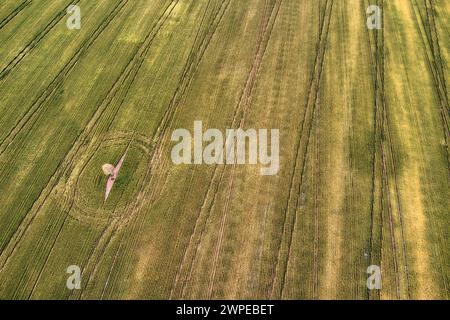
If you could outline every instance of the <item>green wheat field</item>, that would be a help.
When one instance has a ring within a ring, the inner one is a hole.
[[[448,89],[450,82],[450,0],[0,0],[0,299],[450,299],[450,111]],[[194,121],[200,120],[205,128],[279,129],[279,173],[266,176],[260,174],[260,165],[225,164],[177,165],[171,160],[172,132],[180,127],[193,131]],[[107,178],[101,170],[104,163],[116,164],[127,149],[127,155],[107,202],[103,200]],[[370,29],[367,25],[369,5],[381,8],[382,29]],[[381,269],[381,289],[369,289],[367,268],[374,265]],[[81,8],[81,29],[72,29],[67,26],[69,5]],[[67,286],[69,265],[81,268],[81,287],[72,290]]]

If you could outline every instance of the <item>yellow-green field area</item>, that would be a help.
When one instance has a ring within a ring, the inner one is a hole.
[[[450,84],[450,0],[29,0],[0,0],[0,299],[450,299],[450,108],[447,88]],[[176,143],[170,138],[175,129],[184,128],[192,132],[196,120],[202,121],[204,129],[279,129],[280,169],[276,175],[260,175],[261,164],[174,164],[170,154]],[[108,200],[103,201],[107,178],[101,170],[104,163],[116,164],[128,147],[128,153]],[[370,290],[366,285],[369,265],[380,266],[382,288]],[[377,5],[381,10],[382,29],[368,29],[368,5]],[[73,3],[81,9],[81,29],[69,29],[67,7]],[[67,287],[69,265],[81,268],[81,289],[71,290]]]

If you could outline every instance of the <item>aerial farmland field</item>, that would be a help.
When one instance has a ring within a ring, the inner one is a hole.
[[[0,299],[401,299],[450,299],[450,293],[450,67],[450,0],[0,0]]]

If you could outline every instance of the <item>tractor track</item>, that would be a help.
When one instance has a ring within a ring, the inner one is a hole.
[[[377,115],[378,96],[376,86],[377,88],[377,81],[378,75],[376,53],[376,38],[368,29],[367,36],[367,41],[369,49],[372,68],[372,82],[374,87],[373,106],[373,128],[374,136],[372,148],[373,149],[372,162],[372,190],[371,195],[370,234],[368,246],[369,248],[369,260],[372,264],[381,265],[381,246],[378,255],[379,261],[374,261],[374,249],[375,235],[377,235],[375,220],[376,208],[376,203],[379,210],[382,210],[382,197],[383,193],[381,190],[381,186],[379,186],[376,179],[378,171],[378,156],[379,143],[377,137],[380,137]],[[375,237],[381,241],[382,239],[382,223],[378,226],[380,227],[379,231],[380,237]],[[367,289],[367,299],[371,298]],[[370,1],[366,1],[366,6],[370,5]],[[380,214],[380,218],[382,222],[382,215]],[[366,14],[365,9],[363,14]]]
[[[132,59],[127,66],[131,69],[126,73],[122,73],[124,80],[121,85],[118,86],[118,89],[124,92],[119,102],[115,112],[117,114],[142,65],[153,41],[157,34],[178,4],[180,0],[172,0],[165,8],[152,29],[134,55]],[[123,225],[123,220],[128,220],[124,218],[114,218],[99,237],[97,245],[92,252],[91,256],[87,259],[86,269],[89,276],[84,288],[87,288],[90,282],[91,278],[96,276],[95,275],[101,255],[106,251],[113,237],[121,226]],[[84,290],[83,287],[79,295],[79,299],[83,298]],[[110,124],[106,130],[107,132],[116,115],[112,116]],[[93,154],[95,154],[100,147],[100,143],[98,143]],[[114,93],[111,100],[113,100],[116,95]],[[84,168],[87,164],[87,161],[84,166]],[[132,217],[126,217],[129,219]]]
[[[152,151],[149,156],[147,173],[146,172],[142,183],[138,190],[138,197],[126,220],[131,220],[144,204],[145,200],[144,195],[148,193],[148,188],[151,183],[147,183],[152,171],[155,170],[155,165],[159,158],[164,138],[167,137],[167,129],[170,125],[184,95],[188,88],[208,46],[210,41],[223,17],[230,2],[230,1],[222,3],[215,15],[209,29],[200,41],[198,50],[198,54],[195,54],[195,46],[200,35],[200,32],[198,32],[185,65],[177,87],[168,107],[161,119],[160,123],[153,133],[152,138],[153,144]],[[120,225],[123,225],[126,221],[117,221],[118,226],[111,234],[109,238],[111,238]],[[138,224],[138,230],[135,235],[141,234],[142,224]],[[105,250],[110,241],[108,239]]]
[[[120,91],[126,82],[128,81],[127,89],[131,86],[143,62],[146,53],[157,33],[172,12],[179,0],[175,0],[167,5],[142,44],[138,49],[110,90],[82,131],[78,136],[72,147],[58,166],[54,174],[51,176],[49,181],[33,205],[31,210],[21,221],[15,233],[5,248],[0,254],[0,273],[2,271],[18,244],[38,213],[59,183],[66,172],[70,172],[77,155],[83,153],[83,149],[87,149],[88,139],[99,125],[99,121],[113,101],[116,96],[117,91]],[[119,103],[119,107],[123,102],[123,97]],[[114,113],[118,112],[118,108],[116,108]]]
[[[377,91],[380,95],[379,105],[377,106],[380,110],[379,126],[381,127],[381,148],[382,170],[382,183],[386,191],[386,201],[389,219],[389,230],[393,259],[397,298],[400,299],[401,293],[398,254],[398,249],[395,237],[394,225],[392,207],[390,175],[391,173],[389,169],[394,170],[390,162],[388,167],[387,158],[392,159],[393,155],[392,150],[392,146],[389,131],[389,125],[387,116],[387,104],[385,98],[385,40],[384,27],[381,31],[381,42],[378,38],[376,51],[377,59],[378,82]],[[380,5],[382,12],[382,21],[384,21],[384,0],[381,0]],[[397,209],[401,205],[398,201],[399,197],[397,193],[396,194]],[[402,246],[405,246],[404,241]]]
[[[283,0],[279,0],[273,6],[267,21],[263,30],[261,33],[261,40],[249,77],[249,81],[247,81],[246,87],[243,93],[243,100],[241,100],[242,106],[238,106],[235,110],[242,110],[240,117],[239,122],[237,127],[242,129],[245,121],[247,110],[251,104],[253,93],[258,77],[259,73],[268,44],[271,38],[273,29]],[[218,243],[214,253],[213,265],[208,290],[208,299],[212,299],[213,289],[219,256],[221,251],[226,221],[229,211],[230,204],[232,196],[232,192],[234,181],[236,166],[234,163],[231,169],[231,177],[228,189],[228,193],[225,201],[224,210],[219,233]],[[231,127],[236,128],[234,122]],[[227,168],[223,167],[223,172],[225,172]],[[222,178],[219,183],[221,185]]]
[[[196,58],[193,55],[192,59],[188,59],[187,66],[186,70],[193,69],[189,78],[185,81],[185,74],[180,81],[180,86],[176,90],[181,89],[185,87],[182,91],[182,95],[180,96],[180,100],[184,95],[184,93],[189,86],[201,60],[212,38],[216,31],[219,24],[222,20],[224,15],[228,8],[231,1],[226,1],[228,2],[223,2],[217,11],[207,29],[213,31],[207,33],[203,38],[202,42],[199,49],[198,49],[201,53],[197,55],[198,59],[197,62],[191,61]],[[159,147],[158,146],[159,151],[154,153],[155,155],[152,160],[153,164],[149,167],[155,168],[160,160],[163,147],[164,143],[162,141]],[[175,94],[171,103],[172,104],[176,103],[177,104],[174,112],[171,113],[171,117],[170,123],[174,122],[175,113],[178,108],[179,101],[175,100],[178,94]],[[155,197],[155,188],[150,197],[152,203]],[[157,141],[167,140],[167,136],[163,137]],[[189,67],[189,64],[195,64],[194,68]],[[194,54],[195,45],[192,49],[191,53]],[[183,82],[186,82],[186,86],[183,86]],[[140,227],[138,233],[142,233]],[[156,171],[161,172],[165,170],[158,170]],[[159,132],[161,130],[157,130],[155,134]],[[198,217],[195,224],[197,226]],[[186,75],[189,72],[185,72]],[[174,293],[172,291],[171,295]]]
[[[445,77],[445,69],[442,60],[438,34],[435,21],[433,1],[431,0],[423,0],[426,12],[425,14],[421,14],[417,0],[409,0],[416,19],[417,30],[421,36],[422,43],[425,49],[427,64],[432,76],[434,86],[440,105],[440,112],[442,125],[444,133],[448,170],[449,175],[448,178],[450,182],[450,152],[449,148],[450,144],[450,108]],[[426,22],[424,17],[424,16],[426,16]],[[423,27],[424,32],[421,31]]]
[[[230,1],[224,2],[217,11],[207,29],[213,32],[208,32],[201,38],[199,47],[196,49],[196,45],[200,35],[200,28],[195,39],[181,76],[177,86],[169,104],[169,108],[165,112],[158,126],[152,134],[153,151],[150,156],[148,170],[145,177],[150,177],[151,171],[155,171],[159,168],[156,167],[160,160],[165,141],[167,141],[168,135],[167,130],[173,122],[181,102],[190,86],[199,65],[202,60],[208,46],[229,5]],[[150,198],[150,202],[155,201],[155,189],[152,189]],[[142,194],[146,192],[142,186],[141,190]],[[197,54],[194,52],[197,50]]]
[[[75,143],[66,155],[64,159],[58,166],[54,174],[50,178],[49,182],[37,199],[29,213],[21,221],[13,237],[19,236],[16,245],[20,240],[25,232],[31,224],[37,214],[60,181],[65,172],[69,172],[77,155],[83,152],[83,148],[87,143],[89,137],[98,125],[99,121],[115,96],[117,92],[123,84],[129,77],[130,71],[126,69],[132,68],[134,59],[132,59],[120,76],[116,81],[107,96],[100,105],[81,133],[78,136]],[[6,261],[4,261],[4,251],[3,249],[0,255],[0,272],[14,250],[15,246],[14,244],[11,252],[7,254]],[[164,15],[167,11],[168,5],[155,26],[156,27]],[[136,57],[140,51],[138,50],[135,55]],[[19,228],[24,224],[24,229]],[[154,30],[152,28],[151,34]]]
[[[0,81],[3,81],[12,70],[32,51],[51,30],[58,24],[67,13],[66,10],[69,5],[76,5],[82,0],[70,0],[63,9],[56,14],[53,18],[36,36],[36,37],[31,40],[8,64],[8,65],[3,68],[0,72]]]
[[[319,277],[318,271],[319,249],[320,230],[319,227],[319,209],[318,205],[319,201],[318,197],[320,190],[320,124],[320,93],[317,101],[316,112],[317,112],[316,116],[317,126],[315,130],[315,154],[314,177],[315,192],[314,197],[314,233],[313,256],[313,266],[312,270],[313,276],[313,288],[312,292],[313,296],[313,299],[318,299]]]
[[[393,160],[392,144],[389,131],[388,112],[385,96],[385,36],[383,27],[380,33],[377,33],[376,52],[377,80],[376,92],[378,97],[377,103],[378,116],[377,118],[381,136],[380,150],[381,160],[381,170],[382,176],[381,178],[383,190],[385,191],[384,198],[388,212],[382,212],[388,215],[389,231],[392,253],[392,259],[394,270],[396,289],[396,295],[399,300],[401,295],[400,275],[398,257],[398,247],[395,236],[395,229],[392,205],[393,201],[391,197],[391,185],[390,178],[392,175],[394,180],[395,200],[399,211],[400,207],[398,189],[396,185],[395,168]],[[384,21],[384,0],[381,0],[380,5],[382,12],[382,21]],[[402,243],[403,249],[403,253],[406,254],[405,245],[404,240]],[[403,235],[403,226],[400,224],[401,231]]]
[[[201,24],[200,26],[187,60],[181,78],[174,94],[169,104],[169,108],[165,110],[163,117],[159,125],[152,134],[152,141],[159,145],[155,152],[155,157],[152,161],[154,169],[160,171],[164,171],[164,166],[156,169],[156,164],[160,163],[162,149],[169,137],[166,129],[171,126],[175,120],[178,107],[190,85],[194,75],[210,43],[210,42],[216,31],[218,26],[222,20],[224,15],[228,8],[230,1],[226,1],[221,3],[221,4],[213,16],[207,28],[205,28],[206,32],[200,39]],[[200,43],[196,49],[197,40],[199,39]],[[195,55],[195,49],[199,53]],[[204,16],[201,22],[202,24],[204,21]]]
[[[218,166],[215,166],[214,171],[209,183],[208,187],[205,192],[204,199],[203,203],[199,211],[199,214],[196,219],[194,226],[193,232],[191,233],[189,242],[180,265],[179,266],[175,281],[171,291],[171,298],[178,282],[180,274],[186,261],[188,254],[190,248],[198,227],[199,227],[199,222],[202,216],[201,213],[204,212],[204,209],[207,205],[209,197],[209,194],[213,185],[217,186],[213,192],[213,198],[207,209],[206,220],[200,232],[200,236],[198,241],[196,242],[194,255],[191,260],[189,269],[190,271],[186,279],[184,279],[181,290],[181,296],[183,297],[185,293],[186,285],[187,281],[189,281],[192,274],[193,268],[193,264],[199,248],[199,244],[203,238],[203,233],[210,216],[216,197],[218,193],[218,189],[223,176],[223,172],[221,173],[218,184],[213,182],[217,176]],[[233,122],[235,118],[237,113],[235,109],[233,120]],[[260,31],[260,35],[263,33]]]
[[[239,127],[241,127],[245,114],[245,110],[250,103],[253,90],[256,80],[271,34],[282,0],[276,3],[272,8],[271,13],[268,18],[266,17],[266,22],[262,22],[260,30],[260,36],[256,52],[254,57],[253,64],[250,70],[238,103],[235,108],[232,120],[232,128],[236,127],[239,120]],[[190,279],[193,271],[194,262],[197,256],[199,245],[202,241],[205,229],[213,208],[218,193],[219,187],[222,182],[225,171],[224,164],[221,171],[218,164],[216,165],[208,187],[205,194],[203,203],[195,222],[193,231],[192,231],[189,242],[180,265],[171,290],[171,298],[173,297],[174,291],[177,286],[182,271],[188,257],[189,252],[195,237],[195,233],[199,227],[199,223],[202,217],[203,208],[207,207],[204,224],[201,228],[199,237],[194,247],[195,251],[189,265],[189,272],[183,282],[181,290],[180,289],[182,298],[185,293],[187,283]],[[221,222],[221,231],[219,235],[219,243],[214,253],[214,261],[208,289],[208,296],[212,295],[212,285],[214,281],[215,272],[221,240],[223,236],[224,225],[226,220],[226,209]],[[220,170],[219,181],[214,183]],[[213,197],[209,204],[207,200]],[[215,186],[214,190],[210,187]],[[212,196],[209,195],[212,190]],[[238,120],[239,114],[241,118]]]
[[[385,90],[385,41],[384,29],[377,31],[372,40],[369,32],[369,46],[372,53],[374,92],[374,125],[375,131],[373,165],[371,225],[371,235],[369,239],[369,259],[374,263],[372,259],[373,253],[373,241],[375,226],[374,220],[375,208],[375,201],[379,200],[380,220],[380,227],[379,235],[380,242],[379,262],[380,266],[382,262],[382,249],[383,215],[388,214],[389,231],[392,253],[392,261],[394,269],[396,292],[397,299],[400,299],[402,295],[403,281],[406,288],[406,296],[410,297],[409,273],[407,259],[407,248],[404,233],[403,213],[401,208],[400,195],[397,179],[397,168],[389,126],[389,121]],[[396,205],[396,215],[399,221],[400,235],[401,258],[402,262],[399,263],[398,247],[395,235],[395,228],[393,208],[392,208],[394,202]],[[375,195],[375,182],[376,172],[380,173],[381,182],[379,199]],[[380,0],[379,4],[382,10],[382,21],[384,21],[384,0]],[[401,273],[404,274],[405,280],[401,281]],[[390,190],[393,189],[393,198]],[[400,265],[402,268],[400,273]]]
[[[441,54],[440,43],[436,23],[433,0],[423,0],[423,4],[425,13],[422,13],[420,7],[417,2],[417,0],[410,0],[410,4],[414,13],[417,30],[420,35],[424,49],[428,68],[432,76],[433,83],[433,87],[440,105],[440,110],[441,121],[445,142],[445,151],[447,159],[448,173],[448,181],[450,182],[450,152],[449,148],[450,144],[450,110],[445,73],[445,68]],[[440,258],[442,265],[446,265],[440,256]]]
[[[63,84],[63,80],[68,76],[69,76],[79,61],[86,53],[92,45],[109,25],[117,15],[125,6],[128,2],[128,0],[120,0],[113,10],[103,20],[87,40],[86,40],[63,68],[44,90],[40,96],[34,101],[22,117],[3,139],[0,144],[0,156],[4,153],[14,140],[19,133],[34,119],[41,113],[45,111],[44,109],[45,104]]]
[[[316,114],[315,143],[315,154],[314,177],[314,185],[315,189],[314,198],[314,233],[313,254],[313,258],[312,275],[313,279],[312,298],[316,300],[318,299],[319,281],[318,264],[319,256],[319,241],[320,237],[319,216],[319,199],[318,199],[320,191],[320,109],[321,103],[320,96],[320,92],[318,92],[317,100],[316,104],[316,108],[317,116]],[[320,8],[321,10],[321,0],[319,0],[318,13],[319,17],[318,26],[318,30],[320,30],[322,22]],[[316,85],[318,88],[320,85],[320,80],[318,77]],[[317,46],[321,45],[318,38],[318,40]]]
[[[21,12],[29,5],[32,3],[32,0],[25,0],[18,6],[0,22],[0,30],[4,27],[14,18]]]
[[[333,6],[333,0],[326,0],[324,8],[324,15],[319,32],[317,50],[315,60],[308,91],[305,111],[302,121],[300,121],[298,131],[298,137],[295,149],[296,155],[291,177],[288,195],[285,202],[285,208],[283,226],[283,233],[278,246],[277,253],[278,251],[272,282],[271,298],[282,298],[284,289],[291,250],[291,246],[293,235],[295,231],[296,218],[298,209],[303,178],[310,139],[312,126],[315,116],[317,100],[320,89],[320,81],[324,64],[326,47]],[[292,217],[288,217],[292,207]],[[301,168],[300,172],[296,169],[300,166]],[[298,191],[297,194],[294,189]]]
[[[183,258],[177,273],[175,277],[174,285],[172,286],[170,294],[169,299],[172,299],[176,285],[179,281],[180,271],[183,265],[187,255],[188,249],[187,248],[184,252]],[[200,217],[200,214],[196,219],[194,226],[194,229],[190,236],[188,247],[189,248],[198,225],[198,221]],[[201,25],[202,26],[205,19],[206,14],[211,1],[209,0],[200,24],[200,27],[196,37],[197,38],[201,29]],[[212,180],[210,180],[210,184],[207,189],[208,190],[209,190],[212,182]],[[189,184],[189,188],[191,188],[191,184]],[[206,197],[206,193],[204,197],[205,199]]]

